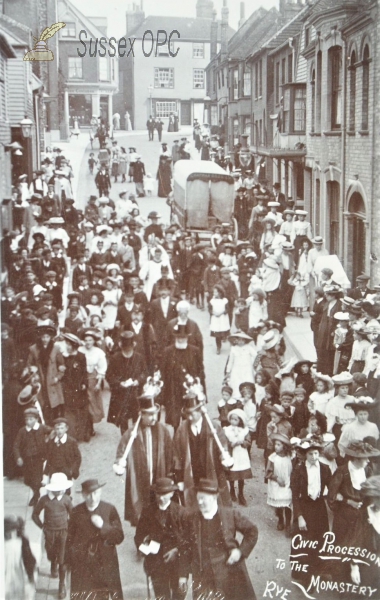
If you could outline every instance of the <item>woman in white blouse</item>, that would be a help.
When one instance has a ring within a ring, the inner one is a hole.
[[[85,355],[86,359],[88,378],[89,408],[93,423],[99,423],[105,416],[104,412],[102,394],[102,383],[106,375],[107,365],[106,356],[103,350],[102,350],[95,345],[100,336],[94,329],[87,329],[84,335],[84,346],[80,347],[79,351]]]

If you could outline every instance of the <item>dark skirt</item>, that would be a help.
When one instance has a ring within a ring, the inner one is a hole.
[[[90,440],[92,428],[92,420],[89,412],[87,408],[75,409],[68,409],[66,406],[65,411],[65,417],[68,421],[69,435],[75,438],[79,442],[87,442]]]
[[[242,480],[249,479],[253,478],[253,475],[251,469],[244,469],[246,470],[236,471],[226,471],[226,477],[227,481],[237,481]]]

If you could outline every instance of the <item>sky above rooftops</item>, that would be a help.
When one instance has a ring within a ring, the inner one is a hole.
[[[112,36],[119,37],[125,34],[125,14],[129,4],[132,6],[132,2],[121,0],[84,0],[76,0],[75,5],[85,16],[106,16],[108,19],[108,36]],[[195,17],[196,13],[196,0],[188,0],[179,3],[178,0],[143,0],[144,9],[146,16],[151,15]],[[245,17],[248,18],[251,13],[261,6],[269,10],[274,6],[278,8],[278,0],[245,0]],[[232,28],[237,29],[240,16],[240,0],[228,0],[229,16],[229,24]],[[217,11],[217,18],[220,19],[223,0],[214,0],[214,6]]]

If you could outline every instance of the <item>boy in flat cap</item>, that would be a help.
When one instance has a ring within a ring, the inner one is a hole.
[[[78,478],[81,462],[81,454],[76,440],[68,435],[68,423],[67,419],[63,417],[59,417],[53,421],[55,435],[47,442],[46,463],[44,471],[45,477],[45,481],[55,473],[64,473],[70,480]]]

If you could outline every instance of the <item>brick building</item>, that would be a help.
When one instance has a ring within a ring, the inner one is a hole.
[[[378,2],[374,0],[354,1],[319,0],[313,7],[304,25],[304,33],[310,42],[303,53],[307,61],[307,129],[305,167],[305,203],[310,212],[315,233],[323,236],[330,252],[338,255],[342,261],[348,276],[352,281],[360,273],[372,269],[371,252],[378,256],[380,247],[375,232],[379,210],[378,191],[374,185],[374,172],[379,167],[375,159],[376,134],[375,125],[376,114],[375,107],[379,105],[376,93],[376,78],[379,74],[379,59],[376,55],[376,28],[380,16]]]
[[[141,6],[134,6],[134,10],[126,13],[127,27],[126,37],[135,38],[134,53],[119,60],[119,81],[120,92],[115,98],[115,109],[123,116],[127,109],[131,115],[133,127],[137,129],[144,129],[149,115],[163,120],[166,127],[170,113],[177,113],[180,125],[191,125],[196,117],[201,124],[205,119],[205,111],[206,83],[205,70],[210,60],[210,36],[214,15],[213,1],[209,0],[198,0],[196,6],[196,18],[177,17],[146,16]],[[215,22],[218,47],[223,37],[228,40],[235,31],[228,26],[228,22]],[[166,43],[157,46],[157,35],[160,43],[168,38]],[[153,32],[153,45],[151,34],[145,34],[149,31]],[[169,43],[170,33],[177,31],[172,36]]]

